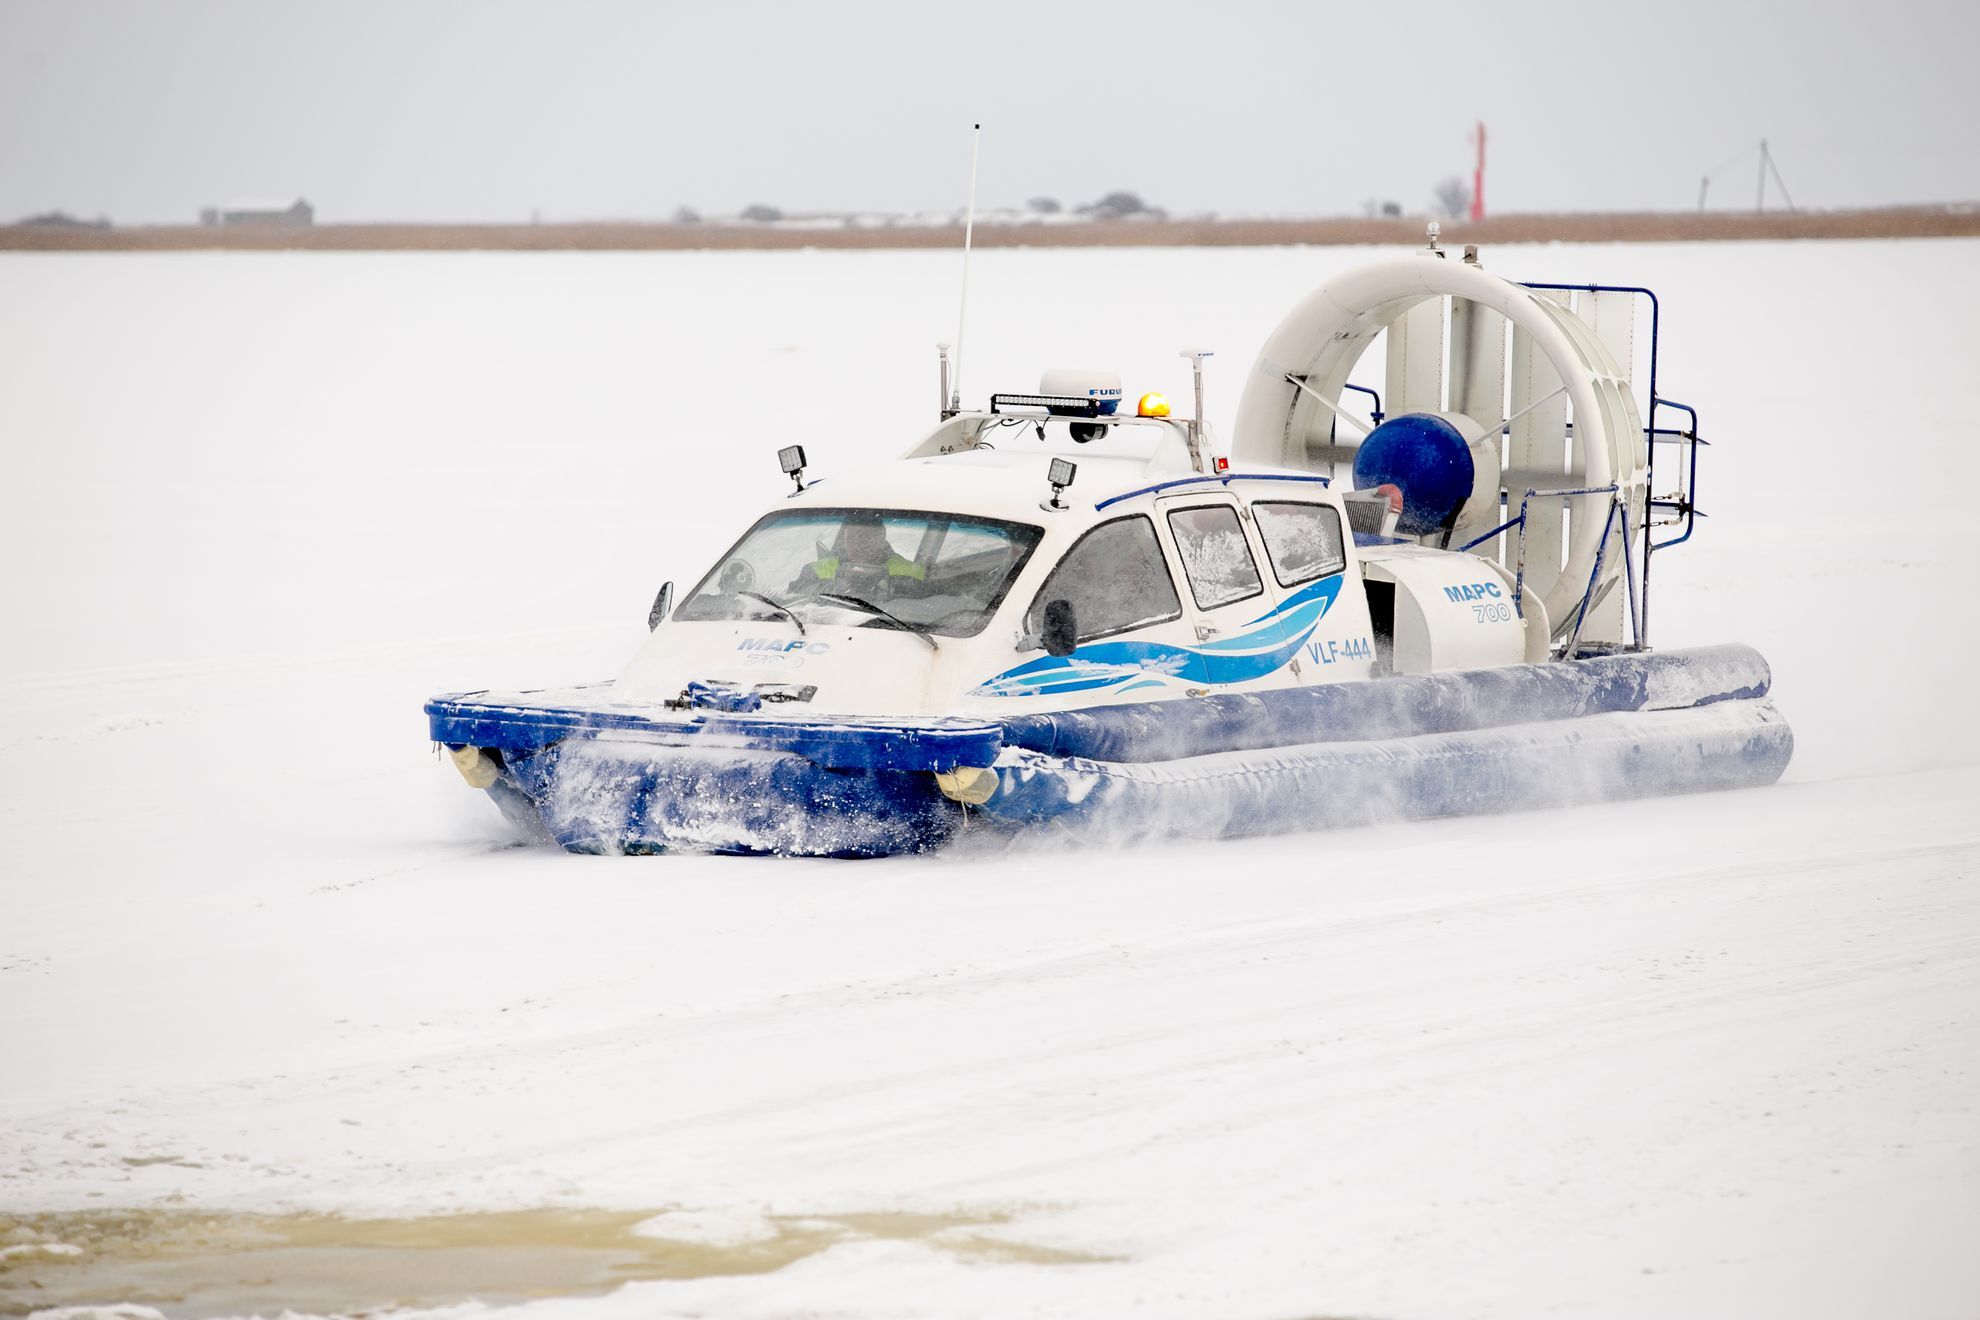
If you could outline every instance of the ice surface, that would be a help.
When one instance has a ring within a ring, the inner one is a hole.
[[[420,703],[435,691],[560,684],[614,674],[638,642],[658,582],[689,583],[784,486],[773,450],[802,440],[818,477],[903,449],[929,420],[934,341],[953,323],[953,253],[10,256],[0,260],[0,554],[0,1212],[162,1206],[384,1214],[556,1205],[664,1212],[715,1234],[765,1216],[978,1215],[1069,1263],[957,1254],[935,1237],[850,1239],[772,1273],[657,1282],[529,1309],[584,1320],[665,1315],[1968,1315],[1980,1287],[1980,826],[1969,577],[1980,447],[1965,384],[1979,348],[1980,242],[1488,249],[1492,267],[1529,278],[1644,282],[1665,299],[1665,387],[1706,419],[1700,536],[1657,562],[1653,632],[1667,646],[1745,640],[1768,657],[1798,755],[1775,790],[1229,843],[1073,851],[1038,842],[872,864],[571,856],[525,846],[425,743]],[[1181,345],[1213,345],[1212,420],[1229,420],[1248,359],[1288,305],[1364,252],[1111,250],[978,253],[969,376],[1023,387],[1054,361],[1101,361],[1138,390],[1188,395]]]

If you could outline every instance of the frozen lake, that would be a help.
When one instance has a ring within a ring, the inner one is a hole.
[[[595,859],[521,846],[424,740],[428,694],[609,676],[640,641],[658,582],[692,580],[785,483],[773,451],[801,441],[820,476],[893,455],[933,421],[936,340],[954,337],[954,253],[10,255],[0,259],[0,637],[0,1315],[54,1298],[112,1300],[142,1232],[104,1229],[106,1216],[474,1216],[457,1249],[565,1253],[532,1281],[415,1287],[350,1255],[331,1281],[154,1303],[171,1316],[491,1297],[547,1318],[679,1315],[1971,1315],[1980,1271],[1980,718],[1968,697],[1980,428],[1964,389],[1980,346],[1980,240],[1898,242],[1497,248],[1486,264],[1521,279],[1645,283],[1663,297],[1665,390],[1703,413],[1699,536],[1657,560],[1656,642],[1747,641],[1768,656],[1799,749],[1783,784],[1762,792],[1156,850],[989,852],[855,864],[699,858]],[[1045,366],[1093,364],[1186,399],[1185,347],[1211,347],[1210,417],[1227,424],[1255,349],[1296,299],[1367,250],[1099,250],[978,253],[963,390],[1030,389]]]

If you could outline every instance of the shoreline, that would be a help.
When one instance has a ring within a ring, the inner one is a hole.
[[[603,221],[544,224],[333,224],[310,226],[141,226],[110,228],[16,225],[0,229],[0,251],[69,252],[150,251],[392,251],[507,250],[511,251],[874,250],[959,247],[962,224],[811,227],[803,224],[695,223]],[[1674,212],[1505,215],[1476,223],[1445,222],[1441,242],[1454,250],[1466,244],[1731,241],[1966,237],[1980,235],[1980,202],[1854,210],[1779,212]],[[1391,246],[1422,243],[1426,218],[1337,218],[1230,220],[1193,219],[977,225],[973,242],[984,248],[1043,247]]]

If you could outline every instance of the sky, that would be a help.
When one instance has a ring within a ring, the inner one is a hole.
[[[0,0],[0,222],[51,209],[127,223],[192,223],[200,208],[242,198],[306,196],[322,222],[655,219],[684,206],[715,216],[761,202],[787,211],[954,211],[968,193],[971,123],[982,121],[979,203],[992,208],[1049,196],[1071,206],[1123,188],[1175,213],[1358,215],[1372,199],[1424,211],[1440,178],[1470,174],[1473,123],[1488,125],[1487,212],[1695,208],[1707,172],[1711,206],[1752,207],[1763,137],[1796,205],[1826,208],[1980,199],[1979,5],[1955,0],[1670,3],[1323,2],[855,4],[314,0]]]

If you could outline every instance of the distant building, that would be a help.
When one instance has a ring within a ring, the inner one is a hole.
[[[232,202],[223,207],[201,209],[200,224],[208,226],[257,225],[276,225],[306,227],[313,224],[314,210],[305,199],[297,198],[278,200],[246,200]]]
[[[29,216],[16,222],[16,226],[27,227],[77,229],[111,229],[111,221],[106,217],[99,217],[93,220],[81,218],[62,211],[52,211]]]

